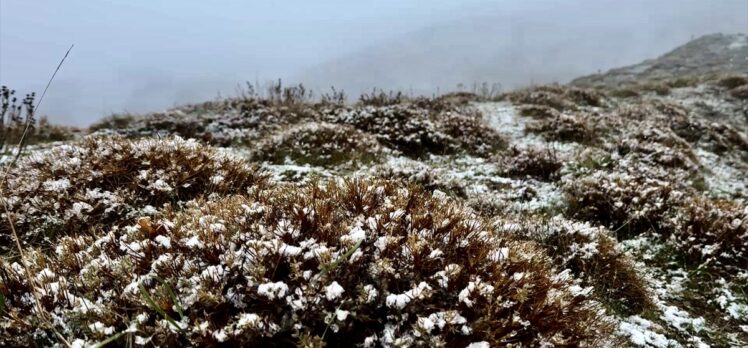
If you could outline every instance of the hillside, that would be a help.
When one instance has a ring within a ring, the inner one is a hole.
[[[696,40],[648,64],[650,75],[635,78],[636,84],[586,88],[570,85],[540,85],[499,94],[450,93],[429,98],[413,98],[401,93],[373,92],[348,103],[339,92],[312,99],[303,85],[248,86],[240,97],[184,106],[146,115],[115,115],[92,126],[86,138],[33,145],[0,183],[0,194],[10,224],[0,225],[0,346],[92,345],[103,342],[119,346],[252,346],[363,347],[434,346],[479,348],[496,346],[667,347],[743,347],[748,345],[748,218],[748,78],[731,56],[745,37],[720,35]]]
[[[650,59],[634,65],[612,69],[605,73],[595,74],[574,79],[570,84],[589,87],[602,86],[612,87],[626,84],[641,83],[645,81],[653,81],[677,78],[702,77],[711,75],[748,74],[748,37],[744,34],[711,34],[692,40],[655,59]]]

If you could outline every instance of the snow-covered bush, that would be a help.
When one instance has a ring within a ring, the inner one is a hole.
[[[520,115],[540,119],[551,119],[556,118],[560,115],[557,110],[551,107],[543,105],[523,105],[518,108]]]
[[[618,141],[614,142],[615,150],[619,155],[645,163],[645,165],[657,165],[669,168],[675,168],[693,171],[694,172],[698,171],[699,162],[697,156],[693,153],[692,148],[687,142],[676,134],[671,129],[664,127],[660,127],[653,122],[639,122],[628,131],[623,134]]]
[[[575,277],[582,279],[583,285],[593,287],[597,299],[617,313],[627,315],[638,314],[645,310],[652,308],[652,303],[646,283],[636,269],[632,260],[619,249],[615,236],[607,229],[600,227],[594,227],[589,224],[566,219],[559,215],[548,220],[538,220],[530,219],[522,223],[496,223],[497,229],[505,233],[512,233],[538,242],[545,249],[559,269],[569,269]]]
[[[737,272],[748,268],[748,206],[738,204],[733,201],[712,199],[698,196],[694,196],[681,201],[679,207],[672,212],[666,222],[666,231],[672,234],[672,239],[678,248],[688,255],[693,262],[721,272],[725,275],[733,275]]]
[[[557,179],[560,170],[563,165],[551,148],[546,149],[530,148],[519,149],[515,147],[500,156],[497,160],[499,168],[499,172],[503,175],[513,177],[530,177],[545,181]]]
[[[176,138],[131,141],[114,138],[89,138],[79,143],[57,146],[49,150],[35,153],[19,161],[9,172],[2,191],[16,229],[22,242],[38,241],[63,235],[94,232],[98,230],[132,222],[134,218],[142,214],[153,214],[165,204],[172,204],[201,196],[246,193],[247,189],[265,180],[265,176],[254,167],[190,140]],[[0,250],[11,246],[9,225],[4,223],[0,225]],[[7,221],[6,213],[2,212],[2,220]]]
[[[597,346],[610,337],[609,324],[589,290],[581,287],[570,273],[553,269],[545,252],[532,242],[519,240],[511,235],[494,233],[486,221],[443,197],[383,181],[349,181],[344,183],[272,188],[247,196],[235,196],[211,202],[197,201],[188,203],[183,211],[167,211],[158,219],[141,218],[137,225],[62,238],[51,255],[28,249],[25,261],[33,277],[26,277],[18,263],[0,262],[0,288],[6,301],[6,317],[0,324],[0,345],[48,344],[54,337],[33,312],[35,297],[55,319],[53,324],[61,334],[81,344],[97,342],[121,333],[118,342],[164,345],[231,345],[368,346],[467,346],[472,343],[494,346]]]
[[[347,164],[351,162],[368,163],[375,161],[379,153],[383,151],[382,147],[373,136],[350,126],[325,123],[311,122],[294,126],[259,142],[253,151],[255,159],[280,164],[290,161],[294,163],[333,167]]]
[[[530,104],[547,106],[560,111],[569,110],[576,110],[578,106],[588,106],[597,107],[604,106],[607,102],[605,96],[598,91],[573,87],[557,85],[542,85],[528,88],[512,92],[505,96],[513,103],[518,104]]]
[[[417,107],[411,104],[396,105],[379,107],[368,106],[348,109],[327,116],[326,121],[333,123],[350,125],[363,131],[373,134],[381,144],[397,150],[410,157],[419,157],[429,154],[450,154],[462,152],[478,155],[487,155],[503,145],[501,138],[477,113],[452,111],[441,113]]]
[[[557,117],[552,119],[545,119],[537,120],[527,125],[526,130],[532,133],[539,134],[549,141],[575,142],[589,144],[594,143],[598,141],[598,133],[589,118],[591,116],[584,114],[576,114],[572,115],[562,114]]]
[[[566,193],[568,215],[575,218],[601,224],[621,234],[632,235],[654,228],[658,228],[663,221],[663,217],[670,207],[670,200],[679,198],[684,195],[668,182],[645,175],[619,172],[609,172],[602,170],[596,170],[589,175],[564,183],[564,189]]]

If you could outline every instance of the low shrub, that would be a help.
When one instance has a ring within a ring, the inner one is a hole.
[[[382,149],[377,140],[371,135],[350,126],[314,122],[293,126],[258,143],[253,151],[255,160],[266,161],[277,164],[282,164],[289,160],[293,163],[332,167],[343,165],[347,163],[370,163],[376,160]]]
[[[690,257],[691,262],[718,272],[724,276],[729,276],[748,268],[748,207],[732,201],[715,199],[699,196],[694,196],[686,200],[682,200],[677,208],[672,211],[666,222],[666,231],[670,233],[675,244],[680,250]]]
[[[492,128],[488,126],[479,114],[472,112],[462,112],[452,111],[439,113],[408,104],[382,107],[372,107],[354,108],[331,114],[326,116],[325,120],[332,123],[350,125],[365,132],[373,134],[381,144],[401,152],[405,155],[411,157],[422,157],[428,154],[446,155],[462,152],[483,156],[487,156],[494,150],[503,146],[503,142],[499,136]]]
[[[601,92],[590,89],[585,89],[573,87],[557,85],[542,85],[512,92],[503,97],[516,104],[530,104],[547,106],[560,111],[576,110],[580,106],[600,107],[606,105],[605,96]]]
[[[598,140],[597,131],[585,115],[565,115],[563,114],[555,118],[539,120],[527,125],[525,129],[529,132],[538,134],[542,136],[547,140],[551,141],[576,142],[586,144],[595,144]]]
[[[694,171],[698,171],[699,161],[697,157],[688,143],[668,128],[662,128],[652,122],[644,122],[636,125],[634,129],[624,132],[620,139],[615,143],[616,152],[623,157],[631,158],[635,157],[637,161],[644,162],[651,165],[657,165],[669,168],[676,168]]]
[[[73,145],[61,145],[49,150],[33,154],[19,161],[8,173],[7,180],[0,184],[5,202],[8,206],[17,231],[23,243],[49,241],[68,234],[89,233],[102,229],[129,223],[146,211],[154,211],[166,204],[172,204],[202,196],[241,193],[265,180],[265,176],[256,169],[241,161],[220,154],[211,148],[178,138],[129,141],[121,139],[90,138]],[[9,226],[4,223],[0,225],[1,252],[11,247]],[[4,211],[1,216],[3,221],[8,221]]]
[[[669,208],[670,199],[682,197],[682,193],[667,182],[641,174],[635,174],[597,170],[581,178],[567,182],[564,186],[567,203],[567,215],[574,218],[601,224],[609,228],[621,236],[632,236],[654,228],[658,230],[662,228],[663,218]]]
[[[748,76],[738,75],[731,76],[727,76],[720,79],[716,82],[716,85],[728,89],[733,89],[738,87],[743,86],[748,84]]]
[[[98,121],[89,126],[89,132],[92,133],[101,130],[109,130],[126,129],[130,127],[136,119],[136,116],[128,113],[123,114],[113,114]]]
[[[279,187],[251,196],[236,196],[213,202],[192,202],[181,212],[167,212],[157,220],[142,219],[135,225],[91,236],[66,236],[59,241],[56,253],[46,256],[30,249],[24,261],[34,276],[31,280],[19,274],[18,265],[0,261],[0,288],[6,301],[5,319],[0,324],[0,345],[50,344],[54,338],[50,330],[40,326],[31,306],[38,297],[45,311],[56,314],[55,326],[76,344],[88,344],[122,334],[115,342],[160,345],[321,346],[466,346],[472,343],[491,346],[536,345],[598,346],[610,337],[610,324],[595,301],[590,300],[591,289],[580,287],[568,272],[555,273],[545,253],[533,243],[490,232],[487,222],[443,198],[383,182],[351,181],[323,186],[314,184],[301,188]]]
[[[619,88],[609,91],[608,94],[613,97],[620,98],[635,98],[640,97],[640,93],[635,89],[630,87],[625,87],[627,88]]]
[[[559,112],[555,109],[548,106],[540,105],[523,105],[518,108],[520,115],[540,119],[551,119],[556,118],[560,116]]]
[[[527,219],[529,222],[518,224],[497,223],[499,229],[513,226],[502,232],[516,234],[537,242],[546,250],[560,269],[568,269],[586,285],[593,287],[596,297],[615,312],[626,316],[639,314],[654,307],[647,284],[637,271],[632,260],[618,248],[618,242],[608,229],[600,227],[593,227],[587,223],[581,223],[556,216],[547,221]]]
[[[545,181],[558,180],[559,172],[563,164],[557,157],[555,152],[551,149],[541,149],[533,148],[519,149],[514,147],[507,152],[501,155],[497,160],[500,174],[511,177],[530,177]]]
[[[748,99],[748,85],[742,85],[744,86],[737,87],[731,90],[730,91],[730,95],[735,98],[742,99]]]

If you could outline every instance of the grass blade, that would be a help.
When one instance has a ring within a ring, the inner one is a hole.
[[[182,327],[178,325],[176,321],[172,318],[161,308],[155,303],[148,292],[140,281],[139,287],[141,294],[145,299],[149,307],[157,312],[166,320],[179,331],[183,333]]]
[[[330,272],[334,270],[336,268],[344,261],[348,260],[353,253],[360,247],[363,241],[363,240],[364,239],[360,240],[350,249],[343,255],[337,259],[332,263],[324,267],[323,272],[322,270],[321,275],[325,275]]]

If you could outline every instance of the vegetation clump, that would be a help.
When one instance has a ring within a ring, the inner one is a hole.
[[[249,188],[264,182],[265,175],[249,164],[222,154],[193,140],[186,140],[177,137],[160,140],[148,139],[133,141],[115,138],[88,138],[79,143],[63,145],[22,158],[15,166],[9,169],[1,187],[6,196],[0,197],[7,206],[22,243],[50,241],[65,235],[85,234],[130,223],[138,216],[154,212],[165,204],[175,204],[202,196],[246,193]],[[11,245],[9,225],[0,223],[0,237],[4,250]],[[7,214],[2,211],[3,222],[8,220]]]
[[[526,130],[529,132],[538,134],[550,141],[575,142],[586,144],[594,143],[598,141],[598,133],[595,127],[586,115],[568,115],[562,114],[552,119],[545,119],[536,121],[527,125]]]
[[[503,175],[514,177],[530,177],[546,181],[550,181],[558,179],[560,170],[563,164],[558,158],[556,153],[551,148],[543,149],[532,148],[520,149],[514,147],[506,153],[501,155],[498,160],[499,172]]]
[[[536,242],[545,248],[555,264],[561,269],[568,269],[585,284],[593,288],[598,299],[614,312],[625,315],[639,314],[653,308],[650,291],[646,282],[637,271],[633,261],[621,251],[614,235],[608,230],[602,227],[594,227],[589,224],[566,219],[559,215],[548,220],[530,219],[520,224],[496,224],[502,232],[515,234]]]
[[[32,248],[23,260],[35,277],[24,278],[17,263],[0,262],[1,290],[6,301],[6,319],[0,325],[0,343],[7,345],[49,344],[54,334],[37,326],[32,309],[35,297],[46,311],[60,315],[53,325],[81,345],[116,337],[115,342],[164,345],[223,345],[261,346],[290,344],[304,346],[383,346],[553,345],[598,346],[610,337],[610,324],[595,301],[591,300],[592,289],[581,287],[568,272],[556,272],[545,253],[534,243],[491,232],[488,222],[440,196],[382,181],[351,181],[298,188],[278,186],[250,196],[242,195],[209,202],[189,202],[182,211],[166,211],[158,219],[141,218],[137,224],[96,234],[61,237],[55,252],[47,256]]]
[[[332,167],[354,163],[372,163],[384,149],[373,136],[350,126],[325,123],[312,122],[294,126],[260,142],[256,147],[254,158],[263,161],[268,161],[275,164],[282,164],[288,161],[292,163]]]
[[[512,92],[503,97],[516,104],[522,104],[541,105],[550,107],[559,111],[566,111],[577,110],[578,107],[600,107],[606,105],[606,99],[604,95],[596,90],[557,85],[543,85]]]
[[[326,121],[333,123],[349,125],[368,133],[373,134],[381,144],[397,150],[410,157],[421,157],[428,154],[436,154],[443,155],[463,152],[485,156],[504,145],[497,132],[486,125],[478,113],[463,113],[454,111],[439,113],[405,104],[392,106],[356,108],[343,111],[327,117]]]

